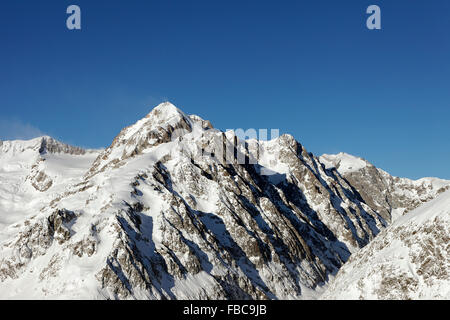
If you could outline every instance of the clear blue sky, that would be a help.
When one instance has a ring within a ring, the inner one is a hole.
[[[43,132],[69,143],[86,147],[108,146],[119,130],[143,117],[159,102],[169,100],[186,112],[200,115],[218,128],[279,128],[282,133],[290,133],[314,154],[346,152],[364,157],[394,175],[411,177],[436,176],[450,179],[449,159],[450,155],[450,0],[335,1],[189,0],[120,0],[22,1],[4,0],[0,6],[0,139],[35,136]],[[371,4],[380,5],[382,12],[382,31],[370,31],[365,27],[366,9]],[[66,7],[71,4],[80,5],[82,12],[82,31],[69,31],[66,27]]]

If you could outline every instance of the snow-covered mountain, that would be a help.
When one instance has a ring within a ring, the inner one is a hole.
[[[365,203],[378,212],[386,221],[391,222],[408,212],[433,199],[438,195],[450,188],[450,181],[436,178],[424,178],[417,180],[395,177],[381,169],[377,168],[366,160],[361,158],[344,153],[334,155],[324,155],[320,157],[320,161],[329,169],[335,168],[342,177],[354,187]]]
[[[291,136],[285,135],[271,141],[241,140],[232,132],[221,132],[200,117],[186,114],[168,102],[156,107],[144,118],[121,131],[108,149],[96,151],[87,151],[60,143],[48,137],[25,141],[0,141],[0,298],[73,298],[152,299],[304,299],[317,297],[350,256],[365,246],[387,226],[392,214],[391,208],[364,193],[367,183],[355,184],[335,163],[332,156],[315,157]],[[433,198],[438,192],[434,188],[424,188],[426,196],[420,199]],[[404,208],[414,207],[415,197],[403,199]]]
[[[3,238],[3,228],[18,222],[23,222],[26,217],[34,214],[60,194],[70,185],[78,182],[84,173],[88,169],[99,152],[94,150],[85,150],[59,142],[50,137],[42,137],[27,141],[0,141],[0,238]]]
[[[414,210],[397,220],[368,245],[352,256],[346,264],[342,267],[337,276],[321,299],[450,299],[450,190],[428,203]]]

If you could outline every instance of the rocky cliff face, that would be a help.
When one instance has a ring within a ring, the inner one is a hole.
[[[450,206],[450,190],[435,199],[402,217],[385,230],[367,246],[352,256],[346,264],[342,267],[337,276],[322,297],[322,299],[444,299],[450,299]]]
[[[450,181],[433,178],[425,178],[417,180],[395,177],[382,170],[377,168],[366,160],[343,153],[336,155],[323,155],[320,159],[328,169],[335,169],[341,177],[347,181],[356,191],[361,196],[362,200],[379,213],[386,221],[390,222],[410,211],[429,201],[450,188]]]
[[[0,141],[0,154],[2,158],[17,156],[27,151],[35,151],[42,155],[49,153],[54,154],[61,153],[75,155],[83,155],[87,152],[93,152],[91,151],[87,151],[81,148],[68,145],[58,141],[48,136],[38,138],[27,141]]]
[[[25,220],[3,226],[0,253],[0,297],[42,297],[138,299],[280,299],[314,298],[354,252],[367,245],[388,224],[385,217],[338,171],[327,167],[288,134],[270,141],[242,141],[232,132],[225,133],[213,128],[211,124],[197,116],[188,116],[168,102],[154,109],[148,116],[122,131],[108,148],[92,157],[90,163],[77,172],[77,176],[38,208],[25,208]],[[24,291],[24,283],[33,284],[34,291]]]

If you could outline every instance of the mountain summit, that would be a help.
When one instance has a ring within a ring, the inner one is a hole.
[[[389,225],[389,217],[368,201],[375,198],[362,192],[372,181],[361,181],[357,188],[333,166],[326,164],[310,153],[291,136],[285,135],[270,141],[242,141],[232,132],[225,133],[213,128],[211,124],[197,116],[185,114],[169,102],[156,107],[144,118],[119,133],[108,148],[90,153],[52,152],[66,150],[45,146],[47,152],[37,153],[35,161],[27,162],[16,153],[0,164],[0,178],[10,184],[1,190],[0,225],[0,298],[207,299],[305,299],[319,296],[351,255],[367,245]],[[23,178],[18,178],[10,172],[20,173]]]

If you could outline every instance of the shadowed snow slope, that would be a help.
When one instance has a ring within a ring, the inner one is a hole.
[[[367,246],[354,255],[350,259],[341,269],[331,285],[321,299],[450,299],[450,190],[400,218],[383,232]]]

